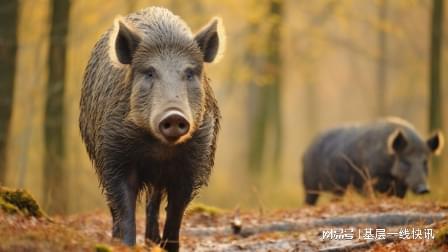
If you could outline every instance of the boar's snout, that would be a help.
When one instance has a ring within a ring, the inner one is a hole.
[[[415,189],[414,187],[414,192],[417,194],[426,194],[430,192],[430,191],[427,185],[425,184],[419,184]]]
[[[159,129],[161,133],[166,140],[170,142],[174,142],[183,136],[187,134],[190,128],[190,124],[181,112],[173,110],[167,112],[159,124]]]

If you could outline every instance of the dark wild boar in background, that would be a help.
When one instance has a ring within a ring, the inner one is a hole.
[[[428,174],[428,161],[431,154],[439,154],[443,146],[443,136],[439,131],[425,141],[421,138],[413,126],[408,122],[399,118],[385,118],[369,124],[348,126],[331,129],[318,136],[304,154],[303,159],[303,182],[307,204],[315,205],[321,191],[328,191],[342,196],[350,184],[359,192],[364,193],[369,189],[378,192],[403,198],[408,188],[418,195],[430,192],[426,181]]]
[[[145,238],[157,243],[169,251],[177,251],[179,247],[179,232],[184,211],[201,186],[206,185],[213,165],[219,124],[220,114],[215,98],[204,71],[204,63],[214,62],[224,44],[220,19],[214,19],[194,35],[182,20],[164,8],[152,7],[131,14],[116,20],[115,26],[106,32],[95,45],[85,72],[81,96],[79,121],[81,134],[89,155],[94,164],[113,219],[112,237],[121,239],[125,244],[134,245],[136,241],[135,207],[139,192],[147,192],[146,225]],[[162,199],[167,197],[166,218],[162,238],[159,232],[159,211]]]

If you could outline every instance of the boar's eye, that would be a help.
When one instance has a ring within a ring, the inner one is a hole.
[[[195,76],[195,73],[193,69],[189,68],[185,70],[185,79],[188,81],[193,81]]]
[[[149,67],[149,68],[145,70],[145,76],[149,79],[154,79],[156,76],[156,72],[155,68],[151,67]]]

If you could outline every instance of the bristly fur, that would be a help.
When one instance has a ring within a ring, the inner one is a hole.
[[[134,180],[138,191],[160,191],[166,193],[178,190],[189,197],[183,200],[187,203],[194,197],[200,187],[207,184],[214,161],[217,137],[219,129],[220,112],[206,73],[202,74],[202,86],[205,98],[198,102],[201,107],[194,116],[194,123],[196,127],[188,141],[172,146],[161,143],[139,120],[132,120],[131,106],[132,86],[135,70],[132,66],[122,64],[117,60],[112,49],[120,20],[124,20],[130,27],[143,36],[141,50],[152,50],[162,54],[167,50],[196,57],[201,54],[190,29],[181,19],[165,9],[152,7],[142,10],[116,20],[114,27],[106,32],[95,45],[86,69],[81,93],[79,126],[88,154],[94,165],[102,188],[112,212],[114,223],[114,235],[121,235],[115,224],[119,222],[120,214],[116,213],[126,211],[119,209],[128,196],[123,191],[121,187],[123,180]]]

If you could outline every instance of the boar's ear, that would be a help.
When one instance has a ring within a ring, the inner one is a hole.
[[[426,142],[426,143],[431,152],[435,155],[439,155],[441,152],[443,148],[444,144],[444,139],[443,135],[440,131],[436,131]]]
[[[113,50],[117,60],[122,64],[131,64],[133,55],[137,47],[141,40],[140,36],[125,20],[121,18],[117,18],[115,22],[115,34],[112,46]]]
[[[197,43],[203,55],[204,62],[210,63],[214,61],[217,57],[221,55],[224,49],[225,39],[224,30],[221,19],[217,18],[214,18],[206,25],[195,35],[194,39]]]
[[[401,130],[398,129],[394,131],[389,135],[387,142],[388,153],[391,154],[396,154],[402,152],[406,147],[408,143],[408,141],[404,135]]]

